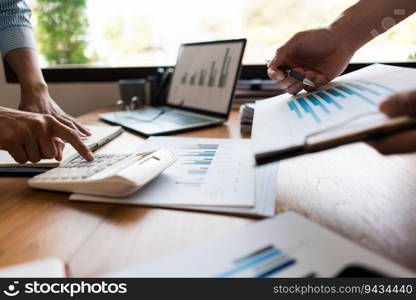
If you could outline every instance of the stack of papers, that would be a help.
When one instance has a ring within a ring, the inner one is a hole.
[[[275,164],[256,168],[251,148],[251,141],[247,139],[234,140],[230,139],[179,138],[173,137],[151,137],[138,151],[150,151],[163,147],[175,153],[178,158],[177,162],[152,182],[133,195],[123,198],[116,198],[75,194],[70,197],[71,200],[164,207],[245,215],[265,217],[275,215],[277,177],[277,165]]]
[[[194,277],[242,277],[246,278],[287,277],[367,277],[370,273],[372,277],[415,277],[414,273],[364,249],[341,237],[293,213],[286,213],[274,218],[254,224],[234,233],[198,246],[166,256],[140,266],[136,266],[108,275],[110,277],[179,277],[183,278]]]
[[[240,124],[241,132],[244,133],[251,133],[253,123],[254,113],[254,108],[255,104],[253,103],[247,103],[249,104],[245,104],[240,107]]]

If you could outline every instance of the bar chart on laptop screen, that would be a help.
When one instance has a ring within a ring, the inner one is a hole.
[[[169,94],[168,103],[177,105],[222,113],[227,112],[231,98],[240,63],[240,60],[243,49],[241,42],[232,43],[200,45],[184,47],[176,66]]]
[[[354,81],[336,84],[324,90],[296,97],[287,102],[287,107],[291,113],[291,118],[300,121],[304,120],[318,125],[337,118],[337,113],[345,111],[363,112],[370,111],[377,111],[380,101],[389,95],[395,93],[395,90],[385,85],[380,84],[376,82],[365,80]]]

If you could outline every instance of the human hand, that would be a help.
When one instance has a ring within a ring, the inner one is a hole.
[[[384,138],[369,141],[368,143],[381,153],[387,155],[402,153],[407,153],[416,151],[416,129],[411,129],[400,133],[391,135]],[[416,115],[416,90],[410,90],[392,95],[380,104],[380,111],[391,117],[397,117],[403,115]]]
[[[355,51],[349,47],[346,41],[344,42],[342,36],[336,31],[330,28],[321,28],[297,33],[285,44],[276,51],[276,55],[269,65],[268,74],[271,79],[276,81],[279,89],[285,90],[289,93],[295,95],[303,89],[311,91],[324,85],[342,73],[347,66]],[[305,76],[317,86],[313,88],[305,86],[300,82],[287,76],[285,72],[275,69],[282,66],[291,69]]]
[[[19,110],[49,115],[52,116],[59,122],[70,128],[74,129],[80,136],[90,136],[91,134],[89,130],[84,126],[73,118],[64,112],[59,106],[50,96],[48,91],[46,87],[34,92],[33,90],[27,91],[22,86],[21,98],[21,102],[19,106]]]
[[[2,133],[0,136],[0,149],[8,151],[15,160],[20,163],[24,163],[28,161],[35,163],[43,159],[53,159],[62,160],[62,152],[64,144],[62,140],[67,140],[86,160],[93,160],[94,158],[92,153],[82,142],[76,130],[67,126],[56,120],[53,116],[20,111],[4,108],[0,108],[0,126]]]

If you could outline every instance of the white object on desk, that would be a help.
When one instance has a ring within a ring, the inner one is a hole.
[[[177,162],[149,186],[139,192],[127,198],[117,200],[118,203],[171,205],[213,206],[236,207],[253,207],[255,203],[255,176],[254,161],[248,140],[213,139],[163,137],[152,137],[140,148],[140,152],[145,152],[157,148],[163,147],[173,152],[178,158]],[[101,198],[97,201],[107,201]]]
[[[255,168],[249,140],[214,139],[157,137],[150,139],[139,151],[143,151],[162,146],[172,151],[179,157],[178,162],[150,184],[131,196],[118,199],[77,194],[71,195],[70,200],[112,203],[176,208],[181,209],[206,211],[255,216],[273,216],[275,212],[277,177],[277,164]],[[191,163],[201,161],[201,164]],[[207,161],[202,159],[207,157]]]
[[[34,177],[28,182],[31,187],[42,189],[67,192],[72,192],[95,195],[101,195],[111,197],[121,197],[129,195],[133,193],[147,184],[175,162],[177,157],[171,152],[164,149],[152,151],[144,153],[122,154],[101,154],[96,156],[94,161],[89,162],[80,157],[60,167]]]
[[[234,233],[227,235],[222,238],[172,254],[142,265],[130,267],[115,273],[106,275],[105,277],[236,277],[333,277],[337,275],[345,268],[349,266],[362,266],[367,269],[393,277],[413,277],[415,274],[387,260],[360,247],[328,230],[321,227],[293,213],[286,213],[277,217],[248,226]]]
[[[42,260],[20,264],[0,269],[0,278],[62,278],[67,276],[66,271],[64,263],[60,259],[56,258],[47,258]]]

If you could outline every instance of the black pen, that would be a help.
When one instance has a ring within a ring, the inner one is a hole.
[[[281,67],[277,67],[276,69],[284,72],[288,75],[287,76],[291,77],[303,83],[304,85],[312,87],[316,87],[316,85],[310,80],[301,74],[290,69],[285,68]],[[269,66],[271,62],[270,60],[266,60],[266,65]]]

